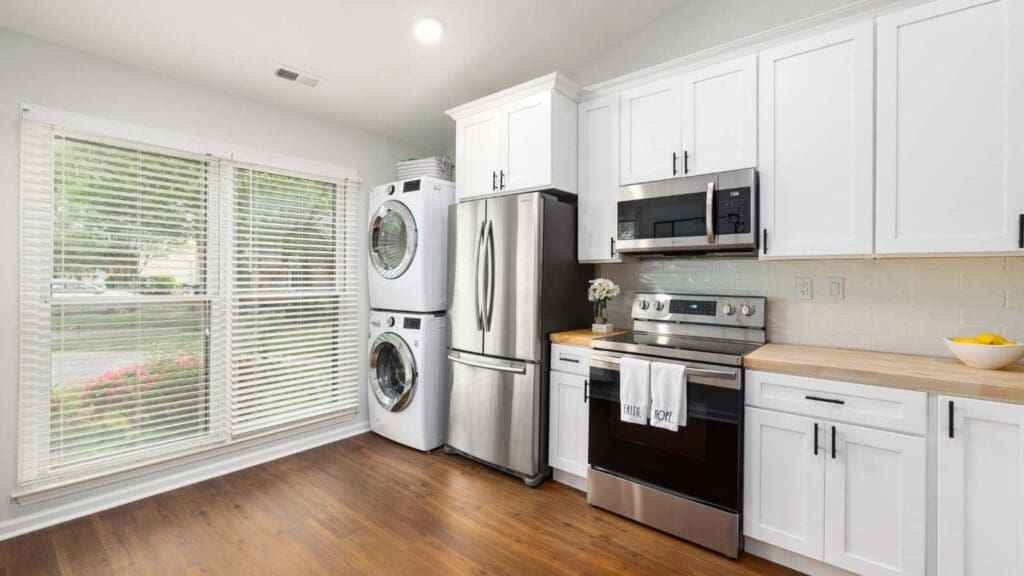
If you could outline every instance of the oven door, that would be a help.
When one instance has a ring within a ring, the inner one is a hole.
[[[757,201],[756,170],[750,169],[731,172],[646,183],[620,188],[617,193],[617,251],[625,253],[645,253],[756,250],[756,223]]]
[[[687,425],[674,432],[646,425],[628,423],[620,421],[619,382],[619,354],[595,351],[591,358],[589,393],[589,463],[593,468],[734,513],[740,513],[742,493],[742,440],[743,397],[741,368],[673,361],[643,356],[649,361],[683,364],[687,365]]]

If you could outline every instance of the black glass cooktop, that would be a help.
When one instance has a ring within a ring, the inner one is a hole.
[[[674,358],[691,358],[739,365],[743,356],[759,348],[762,344],[700,337],[663,335],[643,332],[629,332],[621,334],[594,339],[591,346],[595,349],[600,349]]]

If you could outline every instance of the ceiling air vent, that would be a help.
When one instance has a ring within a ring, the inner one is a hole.
[[[274,73],[277,77],[310,87],[316,87],[320,82],[320,78],[311,74],[301,71],[291,67],[279,66]]]

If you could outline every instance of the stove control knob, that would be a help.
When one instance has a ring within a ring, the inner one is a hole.
[[[662,301],[658,301],[655,306],[656,310],[659,311],[663,311],[665,307],[665,303]]]
[[[745,304],[741,306],[740,313],[744,316],[749,317],[754,315],[755,310],[754,306]]]
[[[728,316],[733,316],[736,312],[736,308],[734,304],[730,303],[725,303],[722,308],[723,313]]]
[[[640,300],[639,303],[639,308],[642,310],[647,310],[650,306],[650,305],[649,301],[645,300]]]

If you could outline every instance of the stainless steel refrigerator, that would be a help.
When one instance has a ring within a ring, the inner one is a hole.
[[[547,462],[548,380],[549,333],[588,326],[592,322],[591,308],[586,297],[592,266],[577,264],[576,206],[552,193],[533,192],[457,203],[449,208],[448,345],[447,377],[448,399],[446,451],[465,455],[523,478],[529,486],[539,485],[550,472]]]

